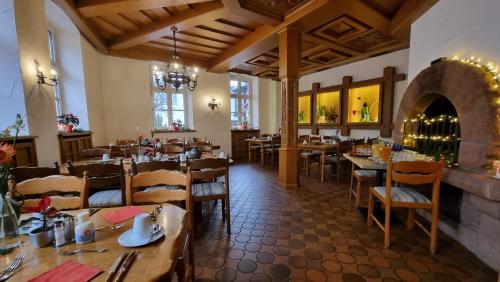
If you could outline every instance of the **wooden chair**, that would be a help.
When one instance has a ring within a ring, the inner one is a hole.
[[[125,177],[126,189],[126,201],[127,205],[158,204],[172,202],[185,202],[185,204],[188,220],[187,224],[188,236],[187,241],[189,254],[188,252],[188,272],[191,276],[191,280],[194,280],[193,232],[193,219],[192,196],[192,177],[190,173],[185,174],[175,171],[170,171],[162,169],[139,173],[133,176],[130,170]],[[185,281],[184,272],[185,257],[180,257],[176,271],[179,277],[179,281]],[[159,185],[174,186],[182,186],[186,189],[167,190],[159,189],[149,191],[141,190],[148,187],[154,187]]]
[[[303,169],[305,169],[306,176],[310,176],[310,166],[314,163],[318,163],[319,165],[320,160],[321,152],[315,151],[306,151],[301,153],[301,157],[303,164]],[[306,141],[309,143],[318,143],[321,141],[321,137],[318,135],[308,135]]]
[[[125,202],[124,175],[123,163],[121,159],[120,164],[104,164],[100,163],[83,165],[73,166],[71,162],[68,162],[68,173],[73,176],[82,177],[85,170],[88,174],[89,180],[89,198],[88,202],[90,207],[103,207],[122,206]]]
[[[376,171],[372,170],[367,170],[357,169],[355,164],[352,162],[351,171],[351,178],[349,195],[349,199],[355,198],[355,205],[357,208],[362,207],[368,207],[368,200],[370,192],[369,187],[375,186],[376,178]],[[357,139],[352,141],[352,150],[354,150],[354,146],[365,145],[364,139]],[[354,189],[354,184],[356,181],[356,189]]]
[[[230,223],[230,199],[229,192],[230,194],[229,185],[229,158],[224,159],[218,158],[213,158],[211,159],[206,159],[194,160],[189,163],[188,171],[190,172],[194,180],[199,180],[204,182],[193,184],[193,201],[198,202],[216,200],[222,200],[222,207],[223,217],[225,218],[227,227],[227,233],[231,234]],[[224,182],[219,182],[218,177],[224,177]]]
[[[273,135],[272,138],[272,142],[270,147],[266,148],[265,149],[266,155],[269,155],[274,166],[276,164],[278,159],[279,159],[279,149],[281,145],[281,135]]]
[[[54,162],[54,167],[29,167],[25,166],[10,168],[10,174],[16,182],[21,182],[29,179],[36,178],[41,178],[53,175],[60,175],[60,168],[58,162]]]
[[[212,145],[208,144],[201,144],[199,143],[195,146],[197,146],[199,151],[203,153],[207,153],[212,154],[213,152],[213,150]]]
[[[93,148],[101,148],[110,150],[110,157],[113,158],[124,157],[123,154],[122,150],[122,146],[115,146],[117,145],[108,146],[102,145],[104,146],[96,146]]]
[[[22,195],[24,199],[22,208],[29,207],[36,207],[43,196],[49,196],[51,200],[51,206],[59,210],[78,209],[88,208],[88,192],[89,186],[87,173],[84,173],[82,178],[71,176],[53,175],[40,178],[34,178],[19,182],[16,182],[12,176],[8,183],[9,190],[14,197],[18,194]],[[78,196],[71,195],[76,192]]]
[[[167,144],[162,146],[157,150],[160,152],[164,154],[179,154],[184,153],[184,147],[179,146],[170,144]]]
[[[93,147],[95,148],[86,149],[81,151],[80,154],[80,158],[83,159],[95,159],[99,158],[100,159],[105,154],[109,154],[107,155],[111,156],[111,150],[109,149],[98,147]]]
[[[176,161],[158,161],[156,160],[138,163],[136,163],[133,159],[131,165],[133,174],[135,175],[136,174],[149,171],[153,171],[162,169],[167,170],[178,171],[180,168],[180,163]]]
[[[390,232],[391,208],[408,208],[407,228],[410,230],[414,228],[415,223],[427,233],[431,237],[430,246],[430,250],[433,254],[437,249],[439,214],[440,183],[444,162],[408,161],[393,163],[390,158],[387,166],[386,187],[371,187],[370,192],[368,215],[368,226],[373,225],[373,220],[385,232],[384,245],[387,249],[390,245]],[[426,209],[431,211],[431,228],[429,232],[422,224],[415,220],[415,209]],[[385,207],[385,222],[383,225],[373,214],[375,199],[379,199]],[[401,186],[402,184],[410,186],[432,185],[432,198],[429,199],[415,189],[410,187]]]
[[[349,160],[343,156],[343,154],[349,152],[351,144],[351,142],[349,140],[337,142],[337,145],[336,150],[334,155],[328,156],[325,157],[325,164],[329,164],[332,165],[332,172],[329,174],[337,178],[337,182],[340,182],[341,176],[343,172],[345,165],[349,163]]]
[[[118,146],[122,146],[126,145],[129,146],[137,143],[137,140],[131,139],[116,139],[116,145]]]

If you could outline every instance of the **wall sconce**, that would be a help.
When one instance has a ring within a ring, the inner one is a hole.
[[[52,76],[53,77],[49,78],[53,83],[53,84],[48,83],[44,80],[47,78],[48,78],[43,72],[43,70],[38,61],[36,60],[34,60],[35,64],[36,74],[37,79],[37,83],[41,85],[41,84],[45,84],[51,86],[56,86],[58,82],[58,80],[56,76],[57,74],[55,70],[53,69],[52,68],[50,72]]]
[[[218,102],[215,98],[211,98],[211,99],[208,104],[208,106],[212,111],[217,110],[218,110],[221,104],[219,100]]]

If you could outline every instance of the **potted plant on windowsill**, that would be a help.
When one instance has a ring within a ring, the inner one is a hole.
[[[173,127],[174,131],[181,131],[179,130],[183,129],[183,122],[179,119],[175,120],[173,123]]]
[[[240,125],[240,129],[245,130],[247,130],[249,126],[249,122],[247,121],[243,121],[241,127]]]
[[[63,114],[59,116],[57,116],[58,126],[58,130],[64,132],[68,133],[72,133],[73,132],[73,128],[79,125],[79,118],[71,113],[67,114]]]
[[[32,245],[37,248],[41,248],[49,245],[53,242],[54,238],[54,228],[53,223],[48,219],[55,216],[59,212],[54,208],[50,206],[51,200],[49,197],[45,197],[40,200],[38,205],[34,207],[26,207],[22,209],[32,212],[40,216],[34,216],[31,220],[41,220],[42,222],[41,226],[30,231],[29,236]]]

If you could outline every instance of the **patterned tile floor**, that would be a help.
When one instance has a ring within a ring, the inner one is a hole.
[[[203,203],[203,219],[199,219],[195,224],[195,265],[197,281],[474,281],[496,281],[498,274],[479,261],[476,257],[456,242],[441,234],[439,241],[439,250],[436,255],[431,255],[428,250],[429,238],[420,230],[407,231],[402,224],[393,224],[392,244],[390,249],[383,249],[383,233],[378,227],[366,227],[366,212],[358,210],[347,199],[347,184],[337,185],[331,178],[324,184],[319,183],[317,175],[301,178],[302,186],[297,189],[286,189],[277,185],[277,169],[250,164],[235,164],[230,170],[232,234],[227,236],[219,204]]]

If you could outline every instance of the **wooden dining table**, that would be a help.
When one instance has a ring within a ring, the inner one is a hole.
[[[315,151],[320,152],[320,178],[322,183],[324,182],[325,168],[325,162],[326,154],[330,152],[336,152],[337,148],[337,144],[325,144],[327,143],[319,144],[309,143],[305,144],[303,143],[299,143],[298,146],[299,149],[309,151]]]
[[[2,256],[0,260],[0,266],[3,270],[21,250],[25,255],[21,265],[8,281],[27,281],[67,261],[71,261],[83,264],[93,268],[97,268],[103,271],[91,281],[105,281],[108,275],[108,271],[114,262],[121,254],[135,250],[140,252],[126,275],[123,281],[170,281],[174,272],[178,259],[185,251],[184,246],[189,237],[187,226],[187,214],[185,210],[170,204],[163,204],[162,209],[155,222],[164,227],[165,236],[158,241],[146,246],[135,248],[129,248],[119,245],[117,241],[119,235],[132,227],[133,219],[127,220],[123,226],[115,230],[108,228],[96,231],[96,237],[95,242],[82,245],[74,243],[61,247],[61,250],[90,249],[107,249],[107,252],[78,253],[68,256],[58,254],[58,250],[53,247],[35,248],[31,245],[28,236],[21,236],[22,245],[6,256]],[[97,227],[110,225],[103,217],[106,213],[120,208],[103,208],[90,217]],[[157,205],[139,206],[145,213],[151,213]],[[77,215],[81,210],[63,211],[73,216]],[[26,218],[32,214],[23,214],[20,219]]]
[[[250,163],[252,160],[252,145],[256,145],[260,146],[260,158],[261,166],[264,166],[265,162],[264,156],[265,152],[265,146],[268,144],[272,144],[272,139],[266,138],[255,138],[257,139],[249,138],[251,139],[246,139],[244,140],[248,142],[248,158]]]
[[[376,185],[379,186],[384,186],[383,179],[383,173],[386,171],[387,167],[387,163],[377,162],[370,158],[366,157],[354,156],[347,153],[345,153],[342,155],[352,162],[353,165],[358,167],[364,170],[375,170],[376,172]]]

